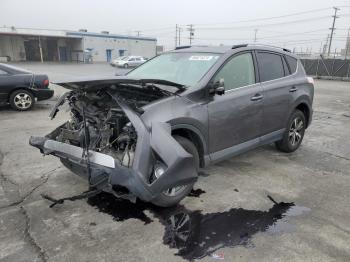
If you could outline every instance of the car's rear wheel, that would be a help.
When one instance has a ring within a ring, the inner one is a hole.
[[[32,93],[26,90],[22,89],[14,91],[10,96],[9,101],[9,102],[12,108],[16,110],[23,111],[24,111],[28,110],[32,108],[35,102],[35,101],[34,97]]]
[[[289,120],[288,125],[284,134],[282,140],[276,142],[276,147],[281,151],[289,153],[289,152],[293,152],[298,149],[303,139],[305,131],[306,126],[306,122],[304,113],[299,110],[295,110],[292,114]]]
[[[124,68],[126,69],[130,66],[127,64],[128,63],[124,64]]]
[[[157,198],[152,201],[152,203],[158,206],[164,207],[168,207],[176,205],[178,203],[185,197],[189,194],[193,187],[194,183],[189,184],[167,189],[161,193]],[[199,155],[197,150],[194,144],[189,140],[183,137],[179,136],[173,136],[177,141],[187,152],[193,156],[197,173],[199,168]],[[154,179],[159,178],[165,171],[165,165],[158,160],[154,168],[153,175]]]

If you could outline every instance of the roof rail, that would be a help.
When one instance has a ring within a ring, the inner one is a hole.
[[[278,46],[263,44],[252,44],[252,46],[262,46],[274,48],[278,49],[282,49],[283,51],[291,53],[291,50],[286,48],[283,48]]]
[[[175,50],[184,49],[192,47],[189,45],[187,46],[179,46],[175,48]]]
[[[233,45],[231,49],[234,49],[243,47],[247,47],[249,45],[247,44],[241,44],[237,45]]]

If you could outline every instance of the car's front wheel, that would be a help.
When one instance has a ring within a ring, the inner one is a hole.
[[[24,111],[28,110],[32,108],[35,102],[35,101],[34,97],[32,93],[26,90],[22,89],[14,91],[10,96],[9,101],[9,102],[12,108],[16,110],[23,111]]]
[[[124,68],[126,69],[130,66],[127,64],[128,63],[124,64]]]
[[[189,194],[193,187],[194,182],[190,184],[184,185],[168,189],[161,193],[157,198],[152,201],[152,203],[158,206],[164,207],[168,207],[176,205],[178,203],[185,197]],[[193,156],[194,161],[197,172],[199,168],[199,155],[197,149],[193,143],[189,140],[183,137],[179,136],[173,136],[177,141],[187,152]],[[153,178],[155,179],[159,178],[165,171],[165,165],[158,160],[155,166],[154,165]]]
[[[306,127],[306,123],[305,116],[303,112],[299,110],[295,110],[292,114],[290,118],[285,132],[282,140],[276,142],[276,147],[280,150],[287,153],[292,152],[293,152],[298,149],[303,139]]]

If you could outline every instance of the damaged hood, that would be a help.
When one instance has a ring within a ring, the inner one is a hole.
[[[157,85],[161,89],[171,92],[183,91],[187,88],[184,85],[166,80],[160,79],[139,79],[133,78],[126,76],[119,76],[111,77],[100,77],[99,78],[93,77],[87,77],[66,81],[59,81],[53,83],[68,89],[73,90],[92,91],[96,91],[107,86],[122,84],[127,84],[144,86],[149,85]]]

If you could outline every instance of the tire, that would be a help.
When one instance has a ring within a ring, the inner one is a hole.
[[[171,197],[167,192],[173,189],[170,189],[165,192],[162,192],[157,198],[152,201],[153,204],[162,207],[169,207],[173,206],[177,204],[190,193],[193,187],[194,183],[194,182],[190,184],[188,184],[183,186],[183,189],[179,192],[172,196]],[[177,141],[187,152],[193,156],[196,167],[196,171],[198,172],[199,168],[199,155],[197,149],[193,143],[189,140],[186,138],[179,136],[174,136],[174,137]]]
[[[23,89],[19,89],[11,93],[9,100],[9,102],[12,108],[19,111],[26,111],[32,108],[35,102],[35,101],[34,97],[32,93],[28,91]]]
[[[282,140],[278,141],[275,143],[278,150],[288,153],[293,152],[298,149],[300,145],[302,142],[304,136],[306,124],[306,121],[305,116],[303,112],[299,110],[295,110],[292,114],[290,118],[285,132]]]
[[[123,67],[126,69],[130,66],[126,63],[126,65],[125,63]]]

